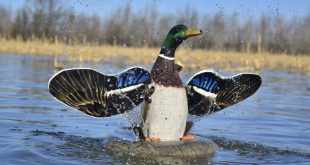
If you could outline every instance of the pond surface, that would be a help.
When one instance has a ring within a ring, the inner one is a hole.
[[[0,62],[0,148],[0,158],[1,164],[126,164],[138,164],[135,160],[115,158],[101,148],[111,138],[134,140],[136,136],[128,129],[129,123],[122,115],[109,118],[98,118],[90,117],[76,110],[67,107],[54,100],[48,92],[47,85],[48,80],[56,72],[53,57],[42,57],[7,55],[0,55]],[[219,149],[215,155],[207,160],[190,162],[193,164],[273,164],[310,164],[310,77],[305,75],[275,71],[262,71],[261,75],[263,79],[263,84],[256,94],[243,102],[210,116],[205,117],[196,122],[192,132],[198,136],[211,139],[217,143]],[[105,62],[95,64],[91,63],[82,63],[66,62],[65,68],[76,67],[91,67],[105,73],[116,73],[128,67],[124,61],[117,65]],[[184,81],[194,73],[182,73]],[[225,75],[231,75],[234,73],[220,72]],[[175,161],[182,165],[182,162]],[[145,67],[149,69],[150,65]]]

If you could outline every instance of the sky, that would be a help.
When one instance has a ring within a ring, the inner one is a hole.
[[[157,5],[160,13],[164,13],[177,14],[179,10],[183,10],[187,6],[198,10],[201,15],[206,14],[211,14],[216,12],[220,10],[228,14],[235,12],[237,12],[241,17],[244,16],[248,17],[261,15],[263,13],[267,15],[276,15],[280,14],[289,17],[308,15],[310,15],[310,0],[130,0],[133,8],[135,12],[139,13],[139,11],[142,11],[142,8],[148,5]],[[128,0],[65,0],[61,1],[64,2],[63,7],[71,9],[77,12],[85,13],[91,15],[96,14],[104,17],[107,16],[116,9],[125,4]],[[0,0],[0,5],[7,7],[14,11],[22,6],[26,0]]]

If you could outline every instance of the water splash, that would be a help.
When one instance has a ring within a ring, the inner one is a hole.
[[[196,136],[210,139],[216,143],[219,147],[220,148],[224,150],[231,150],[239,153],[240,154],[254,154],[258,156],[277,155],[285,156],[286,155],[292,155],[299,156],[307,158],[310,158],[310,153],[309,153],[305,151],[300,151],[287,149],[283,149],[275,147],[265,145],[252,142],[246,142],[238,140],[223,138],[225,137],[212,136],[208,136],[197,134],[195,134]]]
[[[105,164],[108,162],[115,164],[115,163],[126,164],[146,164],[155,165],[162,164],[160,165],[177,164],[182,165],[191,164],[195,165],[196,164],[208,164],[209,160],[207,159],[196,159],[194,160],[178,158],[170,157],[158,157],[154,158],[150,157],[144,158],[138,158],[129,153],[125,155],[116,154],[109,151],[105,147],[109,142],[114,141],[124,141],[117,138],[108,138],[104,139],[100,138],[92,138],[72,135],[68,135],[63,132],[52,132],[37,130],[33,130],[35,131],[31,131],[31,136],[38,137],[46,136],[58,139],[63,142],[53,146],[41,145],[37,147],[45,149],[51,156],[69,158],[80,161],[86,161],[89,165],[89,162]]]

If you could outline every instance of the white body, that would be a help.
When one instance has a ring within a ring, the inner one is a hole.
[[[168,87],[163,87],[165,86],[155,84],[155,90],[151,97],[151,103],[149,104],[146,103],[144,107],[144,118],[145,120],[143,124],[143,130],[144,136],[149,137],[153,137],[160,138],[161,141],[178,141],[183,135],[185,131],[186,124],[188,112],[188,106],[186,92],[184,88]]]

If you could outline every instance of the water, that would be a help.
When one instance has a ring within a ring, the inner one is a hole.
[[[102,146],[111,138],[116,138],[133,140],[135,138],[132,132],[127,129],[129,125],[126,119],[120,115],[106,119],[89,117],[80,112],[64,106],[55,101],[47,91],[47,82],[55,72],[53,57],[41,57],[6,55],[0,55],[0,61],[0,156],[1,164],[126,164],[138,164],[136,160],[116,158],[104,151]],[[310,77],[305,75],[275,71],[264,71],[260,74],[263,78],[263,85],[254,96],[243,102],[196,122],[192,132],[198,136],[214,140],[219,145],[220,149],[215,155],[207,160],[191,160],[191,163],[202,164],[212,163],[217,164],[310,164]],[[118,72],[127,67],[125,63],[116,65],[108,62],[103,62],[99,64],[83,63],[82,67],[91,67],[106,73]],[[66,62],[65,68],[78,67],[82,64]],[[183,73],[184,80],[194,73]],[[173,160],[171,163],[188,164],[178,160]],[[163,158],[163,162],[171,161]],[[226,71],[225,75],[232,75]]]

